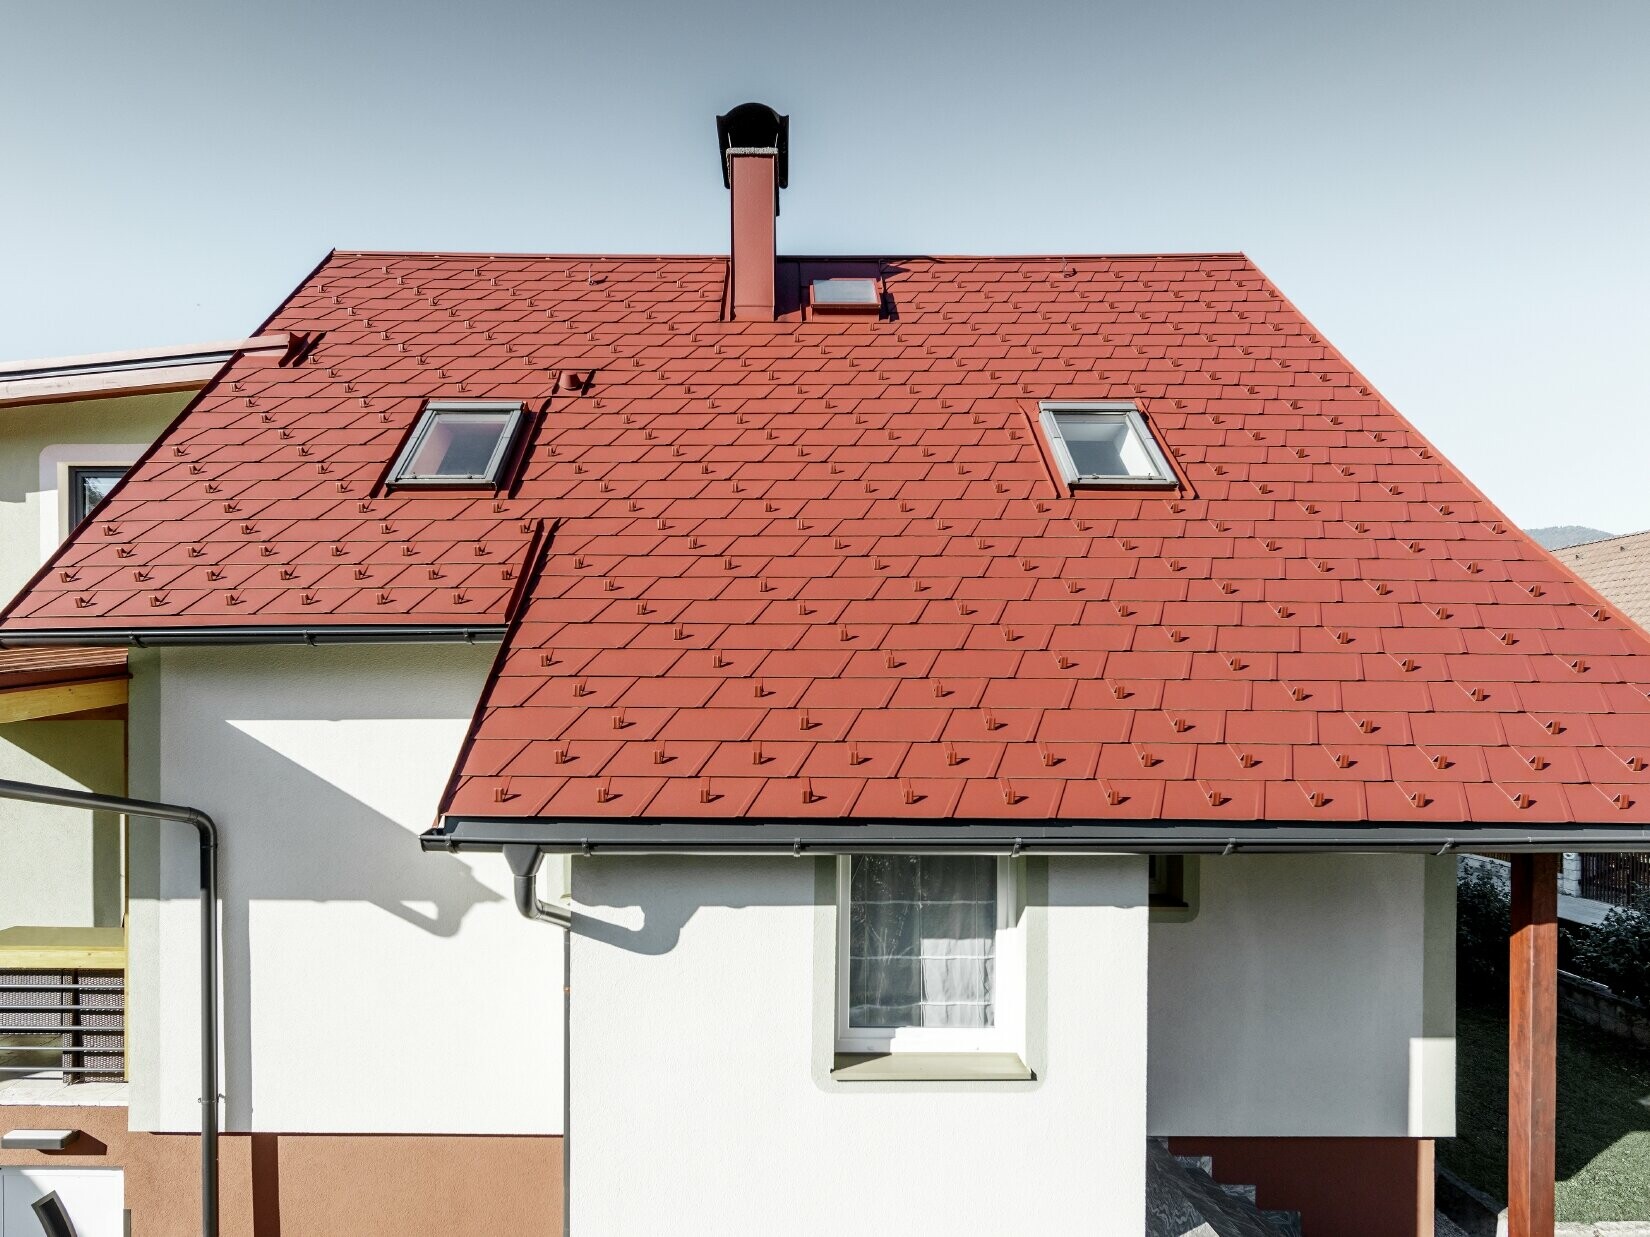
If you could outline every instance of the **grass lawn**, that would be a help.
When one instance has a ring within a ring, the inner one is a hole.
[[[1557,1219],[1574,1222],[1650,1219],[1650,1056],[1626,1041],[1560,1017],[1557,1059]],[[1449,1169],[1496,1199],[1505,1199],[1507,1059],[1506,1007],[1462,999],[1458,1006],[1457,1138],[1437,1142],[1437,1158]]]

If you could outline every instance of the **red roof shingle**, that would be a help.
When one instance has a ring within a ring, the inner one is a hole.
[[[1242,256],[884,259],[896,320],[723,322],[724,258],[496,257],[338,253],[295,293],[268,329],[324,334],[305,362],[239,357],[12,609],[0,629],[358,624],[513,625],[443,810],[456,816],[893,817],[1643,822],[1650,818],[1650,642],[1516,529],[1429,446]],[[505,496],[383,495],[384,471],[427,398],[520,398],[538,413],[524,473]],[[1067,492],[1040,442],[1039,399],[1133,400],[1182,474],[1173,491]],[[595,372],[586,392],[555,394],[560,371]],[[541,528],[548,538],[530,590],[516,602]]]

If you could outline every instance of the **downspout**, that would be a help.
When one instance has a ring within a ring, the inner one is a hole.
[[[572,914],[569,908],[544,903],[537,896],[536,879],[544,854],[537,845],[505,845],[502,849],[513,875],[514,899],[518,910],[524,918],[552,924],[563,929],[563,1064],[562,1087],[563,1094],[562,1181],[563,1211],[563,1233],[571,1231],[571,1036],[571,938]]]
[[[537,845],[505,845],[502,849],[513,875],[515,903],[520,914],[526,918],[554,924],[564,929],[571,928],[571,911],[567,908],[544,903],[537,897],[536,878],[544,855]]]
[[[197,831],[199,850],[199,884],[201,947],[200,988],[201,1016],[201,1153],[200,1176],[201,1229],[203,1237],[219,1237],[218,1110],[218,1068],[217,1049],[219,1010],[217,907],[218,893],[218,829],[210,816],[195,808],[0,779],[0,799],[114,812],[188,824]]]

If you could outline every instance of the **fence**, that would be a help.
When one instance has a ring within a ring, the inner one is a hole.
[[[1650,853],[1582,853],[1580,857],[1580,896],[1620,906],[1629,905],[1639,891],[1650,891]]]

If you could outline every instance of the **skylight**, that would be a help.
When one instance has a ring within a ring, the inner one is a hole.
[[[1140,413],[1133,406],[1120,404],[1042,404],[1041,421],[1056,460],[1067,482],[1074,486],[1173,486],[1178,481]]]
[[[869,310],[881,309],[881,295],[876,280],[872,278],[827,278],[813,280],[811,284],[811,304],[815,310]]]
[[[461,488],[497,488],[524,417],[520,402],[434,402],[427,404],[412,435],[391,470],[389,485]]]

